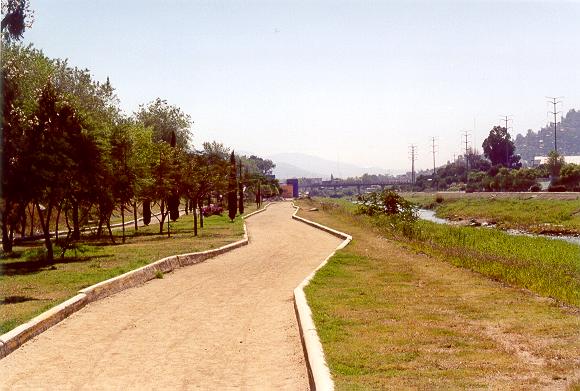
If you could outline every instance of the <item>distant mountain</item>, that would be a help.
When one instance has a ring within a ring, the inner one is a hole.
[[[554,149],[554,133],[553,122],[545,127],[541,128],[537,133],[530,129],[525,136],[518,134],[515,139],[516,153],[521,156],[523,162],[531,165],[535,156],[545,156]],[[558,152],[563,155],[568,156],[576,156],[580,155],[580,111],[570,110],[557,126],[557,134]]]
[[[297,178],[305,177],[310,178],[321,178],[326,176],[320,173],[316,173],[287,163],[273,160],[276,165],[273,171],[276,177],[280,179]]]
[[[359,176],[365,173],[372,174],[390,174],[388,170],[375,167],[369,167],[367,168],[348,163],[341,163],[305,154],[297,153],[279,153],[266,157],[273,161],[276,165],[274,172],[277,178],[284,179],[298,177],[313,177],[330,178],[331,174],[335,177],[339,177],[343,178]]]

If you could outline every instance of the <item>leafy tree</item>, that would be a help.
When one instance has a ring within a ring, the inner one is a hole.
[[[367,194],[359,195],[358,198],[359,203],[357,213],[373,216],[384,214],[390,216],[394,216],[401,220],[411,222],[415,221],[418,219],[416,206],[405,199],[395,192],[390,190],[385,190],[381,192],[372,192]]]
[[[1,29],[3,37],[6,41],[15,40],[19,40],[22,38],[26,28],[30,28],[33,22],[33,12],[30,8],[29,0],[3,0],[1,3],[1,12],[3,16],[1,23]]]
[[[552,182],[555,182],[559,176],[561,170],[565,163],[564,157],[553,150],[548,154],[548,158],[546,164],[552,179]]]
[[[228,180],[228,215],[231,221],[233,221],[236,215],[237,209],[237,176],[236,159],[233,150],[230,157],[230,170]]]
[[[49,82],[42,91],[35,117],[36,121],[31,130],[27,145],[28,151],[25,155],[27,159],[27,164],[30,169],[29,179],[33,195],[33,201],[39,214],[47,253],[47,260],[52,261],[54,257],[50,232],[50,224],[53,212],[56,206],[71,193],[72,187],[79,169],[78,154],[77,154],[79,143],[86,144],[86,148],[93,148],[92,140],[82,133],[82,126],[73,108],[67,103],[59,103],[57,92]]]
[[[191,118],[188,114],[184,113],[179,107],[173,105],[169,105],[167,101],[159,98],[145,105],[141,105],[135,114],[135,118],[146,126],[153,128],[153,142],[159,142],[163,141],[170,145],[173,136],[175,137],[177,146],[182,149],[188,149],[191,136],[190,134]]]
[[[264,176],[272,175],[272,170],[277,166],[272,162],[273,161],[268,159],[264,159],[254,155],[251,155],[248,160],[249,160],[250,164],[255,166],[258,172]]]
[[[492,165],[498,165],[500,164],[506,167],[522,166],[519,162],[519,156],[514,156],[515,146],[506,128],[499,126],[495,126],[490,132],[488,137],[484,141],[482,145],[485,156],[490,160]]]
[[[580,185],[580,165],[571,163],[569,164],[565,164],[562,168],[560,172],[560,178],[559,183],[567,187],[568,190],[573,190],[577,189]]]

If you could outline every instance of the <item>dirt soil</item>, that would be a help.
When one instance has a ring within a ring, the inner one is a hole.
[[[339,239],[290,218],[293,209],[289,203],[277,203],[246,221],[251,241],[249,245],[197,265],[181,269],[140,286],[91,304],[34,339],[0,361],[0,389],[223,389],[230,388],[253,389],[308,389],[308,379],[293,306],[293,289],[340,243]]]

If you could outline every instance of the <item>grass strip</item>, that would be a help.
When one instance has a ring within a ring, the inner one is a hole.
[[[411,240],[402,235],[385,237],[384,227],[368,217],[353,215],[352,211],[329,202],[301,201],[301,216],[349,233],[354,239],[349,246],[337,253],[317,274],[305,290],[333,377],[339,390],[394,389],[503,389],[574,388],[577,384],[577,358],[580,353],[580,320],[577,309],[560,306],[556,301],[539,298],[519,289],[500,284],[469,270],[453,266],[445,254],[423,251]],[[314,206],[320,211],[307,211]]]
[[[154,218],[148,227],[141,227],[136,231],[130,227],[126,227],[126,244],[121,244],[121,230],[113,231],[117,245],[111,244],[107,237],[98,240],[86,237],[73,249],[67,251],[63,259],[57,258],[52,264],[43,260],[44,250],[43,244],[33,243],[15,247],[12,255],[0,258],[0,335],[29,320],[37,315],[75,295],[78,290],[145,265],[167,256],[213,249],[240,239],[243,235],[243,221],[239,216],[231,224],[227,216],[214,216],[204,219],[204,228],[200,229],[197,237],[193,236],[193,216],[184,215],[177,222],[171,222],[171,237],[158,234],[159,226]],[[55,247],[55,255],[60,252]]]

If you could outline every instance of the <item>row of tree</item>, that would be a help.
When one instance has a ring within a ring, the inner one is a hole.
[[[415,186],[416,189],[442,189],[477,191],[519,191],[540,190],[538,179],[551,177],[551,190],[565,191],[578,189],[580,185],[580,166],[575,164],[567,164],[562,156],[553,151],[548,154],[548,162],[532,168],[522,168],[519,155],[515,154],[515,146],[506,128],[497,126],[492,129],[482,145],[483,149],[483,155],[477,154],[474,150],[470,150],[455,161],[438,168],[435,173],[424,173],[418,176]]]
[[[2,189],[0,206],[3,251],[12,251],[15,234],[26,235],[26,227],[35,225],[31,219],[38,218],[49,259],[54,259],[51,233],[59,230],[59,222],[64,220],[69,229],[62,248],[79,239],[82,229],[89,221],[96,221],[98,236],[106,225],[112,240],[110,221],[114,210],[120,210],[123,222],[126,211],[132,210],[136,221],[138,208],[142,208],[145,222],[150,223],[152,207],[159,208],[159,231],[163,233],[165,221],[179,218],[179,202],[186,201],[185,211],[198,211],[205,204],[224,202],[226,193],[229,204],[242,210],[244,197],[255,195],[259,203],[262,193],[272,195],[277,193],[278,185],[270,176],[274,163],[255,156],[237,156],[220,143],[206,143],[198,150],[191,145],[191,117],[179,108],[159,98],[141,106],[132,116],[121,113],[118,99],[108,78],[103,84],[94,80],[88,70],[69,66],[66,60],[51,59],[35,48],[4,40],[2,50],[2,144],[1,155]],[[194,213],[196,235],[198,213]]]

